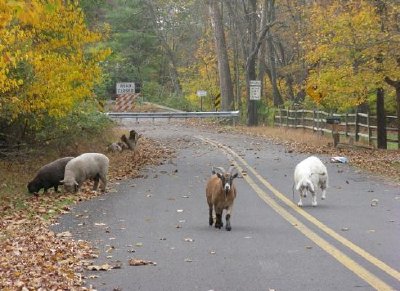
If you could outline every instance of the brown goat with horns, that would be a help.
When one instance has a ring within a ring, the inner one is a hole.
[[[207,182],[206,191],[207,202],[209,206],[209,226],[213,225],[214,221],[213,216],[213,208],[216,215],[215,227],[220,229],[223,226],[222,217],[223,210],[226,209],[226,230],[230,231],[231,229],[230,219],[234,201],[236,197],[237,192],[235,187],[233,183],[234,178],[238,177],[238,174],[232,166],[227,172],[221,167],[217,167],[212,169],[212,174],[213,174]]]

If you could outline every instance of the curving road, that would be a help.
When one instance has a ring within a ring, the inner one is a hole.
[[[92,241],[101,251],[95,265],[114,264],[117,260],[120,268],[107,271],[89,271],[85,273],[87,285],[100,290],[327,290],[400,290],[400,187],[363,174],[346,164],[332,164],[327,156],[320,156],[327,166],[330,178],[326,201],[318,199],[319,206],[312,208],[310,198],[305,199],[303,208],[297,208],[297,198],[292,202],[293,171],[296,164],[306,156],[287,152],[281,147],[263,139],[202,128],[192,128],[183,122],[134,122],[125,121],[124,125],[176,149],[177,156],[168,163],[146,169],[142,178],[110,185],[115,190],[101,197],[79,204],[54,227],[56,231],[71,231],[75,238]],[[205,183],[211,173],[211,166],[223,166],[227,169],[232,162],[243,175],[235,181],[238,191],[231,219],[232,231],[220,230],[208,226],[208,208],[205,197]],[[128,260],[134,258],[155,262],[157,265],[129,266]]]

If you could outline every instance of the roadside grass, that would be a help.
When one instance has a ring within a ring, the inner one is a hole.
[[[26,201],[34,196],[28,192],[27,187],[28,182],[34,178],[38,170],[44,165],[58,158],[66,156],[76,156],[85,152],[104,152],[108,144],[112,141],[118,139],[119,130],[115,131],[110,128],[104,131],[101,136],[93,136],[88,139],[82,139],[68,142],[70,145],[63,148],[56,146],[49,145],[39,146],[17,153],[11,158],[4,159],[0,160],[0,216],[5,215],[10,211],[17,211],[28,207]],[[68,200],[64,202],[60,201],[60,203],[68,203]],[[48,191],[52,194],[52,188]]]
[[[24,155],[12,160],[1,160],[0,165],[0,175],[1,179],[0,198],[0,290],[40,290],[44,288],[51,290],[93,290],[82,286],[84,283],[82,274],[97,256],[96,248],[88,242],[80,240],[74,240],[70,232],[54,233],[49,227],[59,215],[70,211],[73,204],[100,196],[109,194],[91,191],[92,182],[85,183],[79,192],[72,194],[63,192],[61,186],[60,193],[55,193],[51,191],[47,194],[41,193],[37,196],[27,193],[26,184],[35,176],[36,172],[42,165],[62,156],[70,155],[75,156],[84,152],[103,152],[110,158],[107,192],[115,192],[115,182],[140,176],[140,170],[144,167],[150,165],[157,165],[169,159],[173,154],[173,150],[145,137],[140,138],[135,151],[127,150],[115,153],[106,153],[106,146],[111,142],[118,141],[122,133],[129,134],[128,129],[116,128],[109,132],[104,131],[100,136],[95,136],[77,141],[70,146],[63,148],[46,147],[35,149]]]

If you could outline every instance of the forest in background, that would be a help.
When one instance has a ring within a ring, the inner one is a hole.
[[[252,114],[263,117],[275,106],[317,108],[332,112],[361,111],[376,111],[377,90],[384,93],[385,107],[388,113],[394,115],[400,110],[400,0],[352,0],[338,1],[316,0],[223,0],[219,1],[197,0],[183,1],[157,0],[143,1],[139,0],[121,1],[83,0],[89,23],[94,26],[109,23],[111,27],[111,36],[109,44],[113,52],[107,64],[108,81],[107,92],[112,95],[116,81],[135,81],[143,83],[143,93],[147,98],[181,107],[190,110],[199,110],[200,100],[196,94],[197,90],[205,90],[209,93],[203,101],[203,109],[214,110],[214,98],[221,94],[222,110],[240,109],[245,121]],[[248,102],[249,90],[249,80],[262,80],[262,99],[257,102]]]
[[[386,112],[399,115],[400,107],[400,0],[346,0],[338,1],[316,0],[184,0],[82,0],[78,2],[54,0],[44,1],[14,1],[0,0],[0,35],[2,39],[0,65],[0,141],[37,140],[42,142],[56,140],[68,133],[97,130],[106,122],[97,112],[103,102],[115,95],[116,82],[137,82],[141,84],[143,98],[187,110],[200,110],[200,100],[196,93],[200,89],[208,92],[203,101],[203,110],[214,110],[214,97],[221,95],[221,110],[240,109],[244,123],[255,126],[260,118],[267,118],[274,107],[318,108],[331,112],[376,111],[377,92],[384,96]],[[262,96],[260,101],[249,102],[249,80],[262,80]]]

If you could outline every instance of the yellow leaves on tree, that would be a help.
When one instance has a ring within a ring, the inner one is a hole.
[[[65,116],[70,112],[75,104],[92,97],[93,86],[101,80],[101,70],[99,65],[111,52],[107,49],[98,49],[94,46],[104,37],[101,33],[89,31],[84,22],[83,14],[77,6],[68,1],[55,0],[43,1],[38,0],[26,1],[14,1],[0,0],[0,112],[11,121],[17,117],[32,114],[39,118],[42,114],[57,117]]]
[[[399,35],[390,30],[390,10],[395,8],[387,2],[388,14],[384,20],[377,7],[373,6],[370,1],[350,1],[345,4],[335,1],[328,5],[314,5],[310,12],[309,23],[309,39],[303,42],[306,53],[305,58],[309,65],[310,69],[306,87],[310,91],[309,96],[317,103],[329,108],[345,109],[359,105],[367,101],[369,96],[373,96],[377,88],[385,86],[384,81],[385,76],[399,77],[399,71],[396,63],[395,48],[399,49]]]
[[[217,63],[214,49],[211,31],[208,31],[199,42],[198,48],[194,55],[193,63],[186,67],[179,69],[181,79],[181,83],[183,91],[190,102],[199,104],[199,97],[195,94],[199,90],[204,90],[208,92],[207,97],[203,100],[204,109],[209,110],[213,109],[212,97],[214,97],[219,93],[218,72]]]

